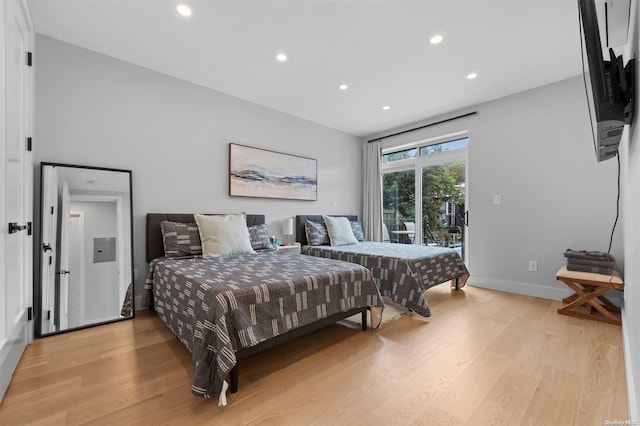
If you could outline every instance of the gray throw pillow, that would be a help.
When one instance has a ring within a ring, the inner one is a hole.
[[[271,249],[272,245],[270,242],[268,232],[268,228],[266,224],[261,224],[259,225],[254,225],[249,227],[249,234],[252,248],[255,250],[267,249]]]
[[[202,255],[202,247],[198,227],[196,223],[182,223],[166,221],[160,223],[163,239],[165,257],[169,258],[174,257],[180,257]]]
[[[359,221],[350,221],[350,224],[354,235],[357,240],[357,241],[361,242],[365,240],[364,235],[362,228],[362,227]]]
[[[326,227],[324,223],[320,223],[307,220],[305,224],[305,230],[308,244],[313,246],[318,245],[326,245],[330,244],[328,232]]]

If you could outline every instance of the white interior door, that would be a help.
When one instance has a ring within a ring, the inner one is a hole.
[[[57,172],[57,168],[53,167],[42,167],[42,204],[41,208],[44,213],[41,222],[42,245],[41,262],[41,311],[40,316],[41,334],[47,334],[55,331],[55,296],[57,237],[58,185]]]
[[[85,280],[84,267],[84,255],[85,251],[84,238],[84,212],[71,212],[69,223],[69,269],[71,272],[69,275],[69,306],[68,325],[70,328],[82,326],[86,324],[84,307],[84,284]]]
[[[60,316],[59,329],[64,329],[68,328],[69,305],[69,277],[71,273],[69,263],[69,246],[70,198],[69,186],[67,182],[63,182],[62,188],[61,211],[61,222],[60,237],[61,241],[60,258],[60,270],[58,270],[60,287],[59,300],[60,301],[59,308]]]
[[[32,302],[32,239],[28,232],[28,225],[32,219],[33,179],[33,161],[31,153],[27,151],[26,138],[31,135],[32,85],[32,74],[26,60],[28,51],[32,50],[33,31],[26,3],[21,0],[2,0],[1,31],[4,46],[0,46],[0,100],[2,104],[1,125],[2,142],[0,146],[0,343],[0,397],[4,394],[25,346],[32,340],[32,328],[28,320],[28,310]]]

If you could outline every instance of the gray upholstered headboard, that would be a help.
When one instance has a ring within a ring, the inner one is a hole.
[[[302,246],[308,244],[306,236],[305,228],[305,224],[307,220],[320,223],[324,223],[323,215],[297,215],[295,223],[295,229],[296,241],[300,242]],[[345,217],[352,221],[358,220],[358,215],[328,215],[330,216],[341,217]]]
[[[156,258],[164,256],[164,246],[160,224],[163,221],[170,221],[184,223],[195,223],[193,213],[187,214],[163,213],[148,213],[146,216],[146,261],[149,262]],[[249,214],[246,216],[247,226],[257,225],[265,223],[265,215],[257,215]]]

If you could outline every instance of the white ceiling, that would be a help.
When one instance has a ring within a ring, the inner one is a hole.
[[[130,189],[130,174],[118,171],[72,167],[56,166],[58,177],[59,187],[63,182],[67,182],[71,193],[78,192],[113,192],[128,193]]]
[[[562,0],[332,1],[326,0],[252,1],[184,0],[194,10],[190,19],[179,16],[175,11],[176,0],[28,0],[36,32],[154,70],[355,135],[364,136],[581,74],[577,0]],[[435,47],[428,41],[433,34],[443,34],[444,41]],[[288,61],[280,64],[274,57],[279,52],[287,53]],[[465,79],[470,71],[479,74],[475,80]],[[350,86],[345,92],[337,88],[343,82]],[[382,111],[383,104],[392,108]]]

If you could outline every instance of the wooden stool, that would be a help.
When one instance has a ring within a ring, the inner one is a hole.
[[[600,274],[567,270],[566,266],[563,266],[556,275],[557,280],[562,281],[576,293],[561,300],[567,305],[558,309],[558,313],[561,314],[583,318],[592,319],[621,326],[620,309],[614,305],[602,295],[611,289],[623,289],[624,285],[623,281],[619,273],[614,271],[613,276]],[[587,309],[578,310],[577,308],[585,306]]]

